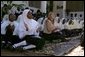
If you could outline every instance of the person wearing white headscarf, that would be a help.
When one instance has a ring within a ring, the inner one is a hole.
[[[66,33],[70,31],[68,30],[66,24],[68,23],[66,19],[67,18],[63,18],[59,20],[60,22],[59,21],[58,26],[60,30],[60,31],[63,35],[64,38],[68,33]]]
[[[33,19],[31,18],[33,18],[32,13],[29,9],[27,9],[23,11],[22,15],[22,19],[20,21],[19,26],[18,30],[19,28],[19,33],[18,34],[20,39],[24,40],[18,43],[13,45],[14,48],[25,45],[28,45],[24,47],[22,48],[24,49],[28,49],[33,48],[37,47],[35,48],[42,46],[42,44],[40,45],[39,43],[43,43],[41,37],[39,37],[39,28],[40,26],[38,22]],[[30,43],[30,45],[27,44]],[[30,46],[31,44],[31,48]]]
[[[22,15],[22,20],[20,21],[19,28],[19,37],[22,38],[26,35],[36,35],[38,33],[36,31],[40,25],[39,25],[38,21],[37,23],[34,19],[30,18],[28,18],[27,15],[30,11],[31,10],[24,10],[23,14]],[[28,28],[28,31],[25,30]]]
[[[74,36],[79,35],[77,34],[81,33],[82,29],[82,25],[79,23],[77,23],[79,22],[75,19],[71,20],[68,20],[70,21],[65,24],[67,32],[68,33],[69,31],[69,36],[73,35]]]
[[[61,30],[65,29],[65,27],[66,19],[64,18],[63,17],[60,21],[59,25]]]
[[[58,15],[56,18],[55,16],[54,22],[54,26],[58,28],[60,28],[60,19]]]
[[[75,20],[70,20],[67,24],[67,29],[71,30],[72,29],[80,29],[81,27],[77,20],[73,19]]]
[[[2,41],[5,41],[5,45],[8,44],[8,41],[12,43],[10,44],[14,44],[15,43],[15,39],[17,39],[18,32],[17,34],[18,30],[17,27],[18,29],[18,24],[15,20],[15,15],[11,14],[9,14],[8,20],[5,20],[1,25],[1,33]],[[17,40],[16,41],[17,43]]]
[[[9,20],[9,15],[12,14],[10,10],[9,10],[7,14],[4,15],[2,20],[1,23],[3,23],[5,21]]]

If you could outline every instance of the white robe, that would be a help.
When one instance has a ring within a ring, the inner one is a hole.
[[[22,14],[18,16],[17,20],[18,24],[22,18]]]
[[[60,21],[59,25],[58,25],[60,29],[61,30],[65,29],[65,24],[62,24],[62,23],[64,19],[63,17]]]
[[[55,20],[58,24],[59,17],[55,17]]]
[[[13,34],[13,35],[17,35],[18,31],[17,27],[18,29],[18,23],[16,21],[12,22],[11,22],[8,20],[6,21],[4,21],[1,25],[1,34],[6,34],[6,30],[5,30],[7,26],[11,23],[13,26],[14,23],[15,28]]]
[[[22,19],[19,24],[19,31],[18,35],[19,33],[19,37],[21,40],[24,36],[29,35],[38,35],[40,34],[35,31],[40,27],[38,26],[40,26],[38,22],[33,19],[28,19],[27,16],[27,12],[28,14],[29,10],[24,10],[22,15]],[[26,27],[25,27],[24,23],[27,24],[28,30],[29,31],[26,31]]]
[[[82,28],[81,24],[79,24],[77,20],[73,19],[75,20],[72,20],[74,24],[72,25],[73,24],[69,25],[69,23],[68,25],[69,21],[66,25],[67,29],[70,29],[68,30],[73,29],[78,29]]]
[[[5,15],[4,16],[2,22],[3,24],[3,22],[8,20],[9,15],[7,14]]]
[[[39,18],[37,21],[40,25],[41,23],[43,19],[44,18]]]
[[[60,23],[58,23],[59,17],[56,17],[54,20],[54,26],[60,30],[61,28],[60,27]]]
[[[84,27],[84,20],[80,21],[79,25],[81,29],[82,28]]]
[[[43,31],[44,27],[44,23],[45,21],[44,17],[40,18],[36,21],[41,25],[41,31]],[[41,22],[43,21],[43,23]],[[43,24],[41,24],[41,23],[42,23]],[[44,19],[44,20],[43,20],[43,19]]]

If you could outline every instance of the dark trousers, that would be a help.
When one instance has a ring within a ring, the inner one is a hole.
[[[81,34],[82,30],[83,29],[74,29],[70,30],[66,29],[64,29],[61,31],[65,37],[67,37],[78,36],[80,32]]]
[[[19,39],[19,37],[15,35],[9,35],[11,36],[5,35],[1,35],[1,42],[4,41],[5,41],[5,44],[8,44],[8,42],[11,42],[12,45],[16,43],[18,43],[23,40]]]
[[[45,40],[42,38],[37,38],[30,35],[28,35],[26,36],[22,39],[27,41],[25,42],[36,45],[36,49],[39,50],[37,49],[42,49],[45,43]]]
[[[8,44],[8,41],[11,42],[12,45],[19,42],[20,41],[21,41],[18,36],[14,35],[13,34],[13,30],[11,30],[8,26],[6,29],[6,34],[2,35],[1,34],[2,40],[3,41],[7,42],[5,43]]]
[[[68,37],[72,34],[70,33],[71,31],[67,29],[65,29],[61,30],[61,31],[64,36],[64,37]]]
[[[62,36],[64,35],[59,32],[55,32],[55,33],[48,34],[41,32],[40,36],[46,40],[47,40],[51,42],[54,40],[61,39],[62,41],[66,39]]]

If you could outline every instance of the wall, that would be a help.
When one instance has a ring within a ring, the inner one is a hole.
[[[66,1],[66,8],[70,10],[71,12],[80,11],[84,11],[84,1]]]
[[[63,1],[53,1],[53,11],[55,14],[59,13],[60,14],[60,18],[64,17],[63,16],[63,6],[62,8],[63,4]]]

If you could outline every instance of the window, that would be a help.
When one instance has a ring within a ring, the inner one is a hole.
[[[40,8],[41,6],[41,1],[29,1],[29,6],[31,7]]]

